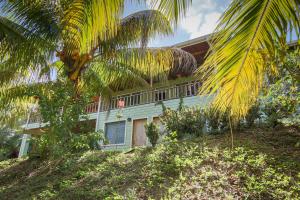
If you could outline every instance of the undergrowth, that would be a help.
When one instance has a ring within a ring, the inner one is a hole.
[[[158,145],[154,148],[141,148],[127,153],[113,152],[90,151],[78,154],[72,154],[64,158],[48,160],[32,159],[4,161],[0,163],[0,199],[141,199],[300,199],[300,148],[295,146],[299,137],[299,133],[286,130],[277,133],[258,130],[254,130],[235,135],[235,150],[228,148],[228,137],[223,135],[209,136],[205,137],[205,148],[199,140],[203,138],[183,141],[176,141]]]

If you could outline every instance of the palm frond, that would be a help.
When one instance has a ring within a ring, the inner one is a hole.
[[[216,94],[214,101],[214,105],[223,112],[230,111],[231,115],[236,119],[245,116],[250,107],[253,105],[262,85],[265,71],[265,60],[262,51],[272,52],[274,42],[278,42],[284,38],[288,29],[292,27],[297,30],[297,34],[299,39],[300,20],[299,22],[299,4],[298,0],[250,0],[248,1],[234,0],[221,18],[212,38],[212,45],[207,59],[203,66],[197,72],[199,78],[203,76],[205,79],[201,93],[205,93]]]
[[[28,30],[26,35],[32,37],[33,33],[36,37],[37,35],[41,38],[48,39],[57,40],[59,35],[59,26],[58,22],[59,18],[59,12],[55,7],[59,4],[51,3],[55,1],[41,0],[43,1],[19,0],[10,1],[8,0],[3,0],[1,6],[6,14],[5,16],[9,16],[15,22],[20,26],[25,28]]]
[[[63,17],[61,21],[62,25],[62,31],[65,49],[65,53],[70,54],[76,51],[83,53],[89,53],[92,49],[96,47],[98,40],[106,40],[116,35],[117,30],[117,26],[119,22],[120,16],[123,10],[124,4],[124,0],[105,1],[101,0],[75,0],[65,9]]]
[[[177,72],[181,71],[183,72],[190,71],[194,71],[196,67],[196,62],[194,57],[190,54],[180,49],[176,48],[148,48],[144,49],[138,48],[132,48],[130,49],[126,49],[118,50],[114,52],[107,58],[113,63],[121,63],[134,69],[140,72],[141,75],[147,79],[154,79],[157,81],[166,81],[170,72]]]
[[[126,64],[115,61],[110,61],[98,59],[97,60],[92,63],[91,62],[91,67],[88,69],[93,71],[93,73],[97,74],[99,79],[102,83],[102,85],[105,85],[109,87],[112,92],[116,92],[116,91],[125,89],[126,88],[131,88],[139,86],[143,86],[145,87],[149,86],[149,85],[144,78],[144,77],[141,71],[131,66],[126,65]],[[100,92],[99,90],[98,93]]]
[[[30,70],[34,67],[38,67],[47,66],[47,61],[51,59],[53,53],[53,47],[51,43],[41,38],[34,33],[31,33],[31,31],[16,23],[5,17],[0,17],[0,73],[1,75],[0,80],[0,84],[5,84],[16,77]]]
[[[134,13],[122,19],[118,27],[116,36],[111,39],[107,41],[100,41],[100,48],[102,49],[107,47],[116,49],[117,48],[122,48],[130,46],[135,46],[139,45],[143,47],[146,47],[149,40],[150,39],[158,35],[162,35],[163,36],[168,35],[172,33],[172,29],[171,28],[170,23],[164,15],[160,11],[154,10],[147,10]]]
[[[170,21],[174,21],[176,25],[180,18],[185,16],[189,7],[192,3],[192,0],[148,0],[149,3],[152,8],[155,8],[162,12]]]

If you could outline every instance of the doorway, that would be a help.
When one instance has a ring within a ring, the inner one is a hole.
[[[141,146],[146,146],[147,137],[145,131],[145,124],[147,123],[147,119],[136,119],[138,120],[133,120],[133,128],[132,143],[132,147]]]

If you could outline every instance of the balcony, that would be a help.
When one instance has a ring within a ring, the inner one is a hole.
[[[198,90],[201,86],[201,82],[193,81],[191,82],[183,83],[167,87],[163,87],[147,90],[120,95],[112,97],[111,102],[101,102],[100,108],[100,112],[104,112],[110,110],[118,109],[153,103],[175,99],[193,96],[197,95]],[[86,113],[89,114],[98,112],[98,108],[99,102],[92,102],[86,106]],[[30,116],[29,124],[34,123],[39,123],[43,120],[38,112],[34,113]]]
[[[166,87],[156,88],[152,90],[148,90],[137,92],[127,94],[113,97],[110,102],[109,104],[101,104],[100,111],[100,112],[110,110],[119,109],[120,107],[124,108],[136,106],[141,105],[174,99],[177,99],[181,97],[188,97],[197,95],[197,93],[201,85],[201,83],[194,81],[195,82],[190,82],[182,84],[175,85],[168,87]]]

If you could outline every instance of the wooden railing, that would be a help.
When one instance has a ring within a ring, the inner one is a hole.
[[[162,101],[170,100],[173,99],[177,99],[181,97],[186,97],[193,96],[197,95],[198,91],[201,86],[201,82],[191,82],[182,84],[174,85],[175,86],[157,88],[152,90],[148,90],[122,95],[117,96],[113,97],[109,103],[101,103],[100,110],[100,112],[104,111],[117,109],[120,108],[120,104],[124,108],[140,105]]]
[[[147,104],[152,103],[174,99],[179,99],[177,98],[184,97],[195,96],[202,84],[196,81],[186,83],[175,85],[167,87],[156,88],[152,90],[146,90],[122,95],[114,96],[110,102],[101,102],[100,108],[100,112],[117,109],[121,107],[124,108]],[[98,112],[98,108],[99,102],[92,102],[86,106],[86,113],[89,114]],[[41,116],[37,113],[33,113],[30,118],[29,123],[38,123],[42,121]]]
[[[29,120],[29,124],[34,123],[38,123],[42,122],[42,117],[39,112],[35,112],[37,113],[31,113],[30,116]]]
[[[93,102],[89,104],[88,104],[85,109],[85,112],[88,114],[92,113],[96,113],[98,110],[98,106],[99,102]]]

